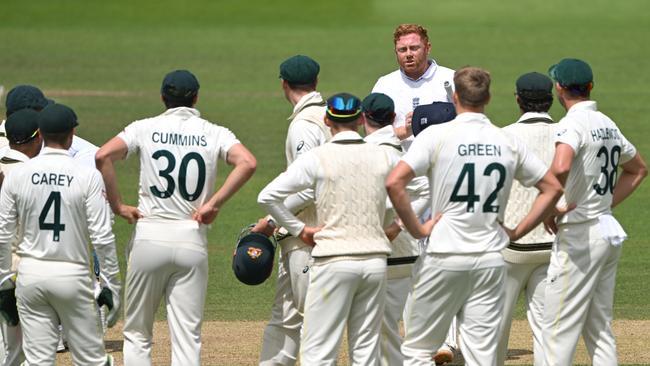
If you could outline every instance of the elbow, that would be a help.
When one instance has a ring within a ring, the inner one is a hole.
[[[257,168],[257,161],[255,157],[251,154],[240,162],[240,165],[245,169],[248,174],[249,177],[253,175],[255,172]]]
[[[104,150],[103,149],[99,149],[95,155],[95,162],[97,169],[101,170],[100,168],[110,159],[110,155]]]

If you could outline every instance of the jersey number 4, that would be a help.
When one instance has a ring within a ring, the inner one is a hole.
[[[178,175],[178,186],[181,197],[188,201],[194,201],[200,196],[204,187],[206,176],[206,169],[204,160],[201,155],[195,152],[191,152],[182,157]],[[176,182],[170,174],[174,171],[176,164],[176,158],[169,150],[158,150],[152,154],[152,158],[157,160],[164,157],[167,161],[167,167],[159,171],[158,175],[166,181],[167,187],[164,191],[154,186],[149,187],[152,194],[159,198],[168,198],[173,195],[176,187]],[[194,192],[190,193],[187,188],[187,170],[191,161],[195,161],[198,169],[198,173],[196,186]]]
[[[451,202],[467,202],[467,212],[475,212],[474,204],[482,199],[479,195],[475,194],[475,163],[465,163],[463,167],[454,187],[453,191],[450,198]],[[487,165],[483,173],[484,176],[491,176],[495,170],[498,174],[498,180],[495,188],[484,203],[482,207],[482,212],[495,213],[499,213],[500,205],[493,205],[498,196],[498,192],[503,188],[506,174],[506,169],[502,164],[496,163],[492,163]],[[463,185],[463,183],[467,178],[467,194],[464,195],[460,194],[460,190]]]
[[[65,224],[61,224],[61,194],[57,191],[53,191],[49,195],[39,216],[39,230],[49,230],[53,231],[53,242],[59,242],[60,238],[60,232],[65,230]],[[51,209],[53,209],[53,222],[46,222],[47,217]]]

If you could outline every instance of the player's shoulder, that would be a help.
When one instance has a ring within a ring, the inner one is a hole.
[[[449,78],[449,77],[453,79],[454,73],[455,75],[455,70],[448,67],[443,66],[439,64],[437,65],[437,69],[436,71],[440,76]]]
[[[401,71],[398,69],[394,71],[379,77],[373,89],[373,92],[379,92],[386,93],[390,91],[389,89],[397,83],[402,82],[402,78]]]

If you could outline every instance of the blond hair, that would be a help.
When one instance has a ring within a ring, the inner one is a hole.
[[[427,31],[424,27],[416,24],[401,24],[394,30],[394,44],[396,44],[400,37],[410,34],[418,34],[422,40],[425,44],[429,42]]]
[[[473,107],[481,107],[487,104],[490,98],[490,92],[489,90],[491,79],[489,72],[481,68],[467,66],[455,71],[454,78],[455,90],[460,103],[464,106]]]

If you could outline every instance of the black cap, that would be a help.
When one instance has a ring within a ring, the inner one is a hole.
[[[318,63],[310,57],[302,55],[297,55],[289,58],[280,64],[280,78],[281,78],[291,84],[302,85],[311,84],[315,82],[320,71],[320,67]]]
[[[341,93],[331,96],[327,101],[327,105],[326,116],[332,121],[341,123],[357,121],[361,113],[361,101],[354,95],[347,93]]]
[[[516,91],[517,95],[523,98],[531,100],[541,100],[552,99],[553,95],[552,94],[553,82],[548,76],[535,72],[530,72],[519,77],[516,82]]]
[[[167,74],[162,82],[161,91],[161,95],[174,100],[185,100],[193,98],[196,96],[200,87],[198,80],[192,73],[187,70],[176,70]]]
[[[388,96],[382,93],[372,93],[362,100],[362,109],[366,117],[367,118],[383,126],[387,126],[393,122],[395,116],[393,100]]]
[[[18,85],[10,90],[7,95],[5,103],[6,107],[6,113],[7,117],[16,111],[27,108],[39,110],[43,109],[48,105],[54,103],[52,100],[46,98],[40,89],[31,85]]]
[[[32,140],[37,134],[39,128],[38,124],[39,112],[29,108],[19,110],[11,114],[6,120],[5,125],[6,136],[10,143],[18,145],[26,143]]]
[[[62,104],[52,104],[43,109],[39,114],[38,125],[42,133],[62,133],[70,131],[78,125],[77,117],[74,111],[70,108]]]
[[[453,103],[445,102],[436,102],[426,105],[420,105],[413,110],[412,121],[412,131],[414,136],[416,136],[428,127],[435,124],[439,124],[451,121],[456,117],[456,111]]]
[[[237,246],[233,255],[232,264],[233,271],[238,280],[247,285],[257,285],[262,283],[272,274],[275,251],[275,246],[269,238],[259,233],[249,233],[239,239]]]

